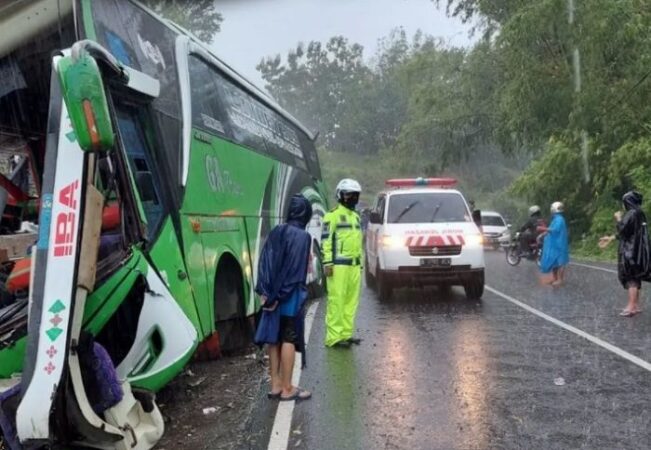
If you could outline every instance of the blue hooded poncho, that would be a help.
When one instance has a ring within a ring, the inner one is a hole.
[[[551,272],[555,269],[566,266],[569,262],[569,241],[568,232],[565,219],[561,213],[555,213],[553,216],[544,240],[542,256],[540,264],[540,269],[542,273],[546,274]]]
[[[297,194],[291,198],[287,219],[287,223],[276,226],[269,235],[262,250],[259,260],[256,292],[267,297],[270,305],[278,300],[279,306],[272,311],[263,310],[255,337],[255,344],[279,344],[280,330],[280,314],[296,317],[296,331],[301,339],[297,351],[305,351],[302,344],[304,315],[303,306],[307,298],[306,280],[311,247],[311,236],[305,229],[312,216],[312,208],[310,203],[303,195]],[[287,314],[289,302],[294,313]]]

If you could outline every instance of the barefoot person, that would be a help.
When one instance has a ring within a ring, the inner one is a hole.
[[[307,297],[306,280],[311,247],[311,238],[305,229],[312,216],[312,208],[310,203],[303,195],[295,194],[291,200],[286,224],[279,225],[272,230],[266,241],[259,259],[258,276],[256,291],[261,297],[263,309],[254,342],[259,345],[267,344],[270,364],[271,389],[267,396],[272,399],[289,400],[305,400],[311,398],[311,393],[291,384],[296,351],[301,352],[303,367],[305,363],[304,324],[304,305]]]
[[[624,195],[622,199],[626,213],[622,214],[619,210],[614,216],[616,221],[617,235],[602,237],[598,246],[604,248],[615,239],[619,239],[618,256],[618,277],[621,284],[628,292],[628,304],[620,314],[624,317],[631,317],[641,312],[639,303],[641,284],[642,280],[648,277],[650,266],[650,253],[648,233],[645,213],[641,210],[642,200],[642,195],[635,191],[630,191]]]
[[[551,206],[552,219],[549,227],[540,227],[539,230],[543,232],[544,238],[542,258],[540,262],[541,278],[541,283],[559,287],[564,281],[565,269],[569,261],[569,243],[567,225],[563,215],[564,209],[564,205],[560,202],[554,202]]]

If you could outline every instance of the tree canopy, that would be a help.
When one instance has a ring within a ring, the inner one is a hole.
[[[158,14],[176,23],[194,34],[204,42],[210,44],[213,40],[214,34],[220,31],[221,23],[224,17],[216,10],[216,2],[213,0],[195,0],[191,2],[182,0],[142,0],[145,5]]]
[[[320,145],[329,151],[376,155],[394,161],[387,167],[416,175],[463,174],[464,186],[490,201],[521,208],[525,203],[512,204],[511,199],[545,205],[556,199],[566,202],[574,236],[604,232],[624,190],[636,187],[651,201],[651,178],[646,174],[651,152],[651,108],[648,101],[651,95],[651,8],[646,0],[598,0],[569,2],[565,0],[431,0],[450,15],[473,23],[480,38],[469,48],[456,48],[421,33],[411,39],[398,29],[384,40],[374,58],[365,59],[362,47],[337,36],[325,44],[300,45],[284,59],[279,56],[262,61],[259,67],[271,93],[286,107],[323,135]],[[493,177],[483,176],[489,166]]]

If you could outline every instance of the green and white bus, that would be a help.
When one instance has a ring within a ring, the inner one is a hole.
[[[260,307],[254,289],[258,255],[269,231],[284,218],[290,196],[300,191],[314,204],[314,217],[308,229],[314,237],[313,260],[307,280],[317,288],[322,283],[318,249],[321,219],[328,205],[312,134],[264,93],[236,73],[189,33],[129,0],[12,0],[0,7],[0,154],[18,153],[31,160],[32,189],[39,200],[38,236],[31,252],[29,298],[19,296],[0,312],[0,442],[79,444],[96,448],[151,448],[160,437],[164,424],[152,395],[177,375],[205,341],[219,342],[221,349],[234,349],[250,341],[252,320]],[[97,394],[105,388],[113,391],[114,397]]]

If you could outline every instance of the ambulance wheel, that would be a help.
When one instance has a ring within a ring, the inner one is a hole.
[[[377,290],[378,296],[381,301],[386,301],[390,300],[392,295],[393,287],[392,283],[387,278],[383,271],[380,269],[378,264],[377,275],[378,273],[377,282]]]
[[[464,284],[464,288],[466,296],[469,300],[480,300],[483,295],[484,289],[484,273],[482,272],[472,276],[473,277]]]
[[[368,261],[368,259],[366,259],[364,268],[366,285],[368,288],[375,289],[376,287],[376,281],[373,275],[370,271]]]

